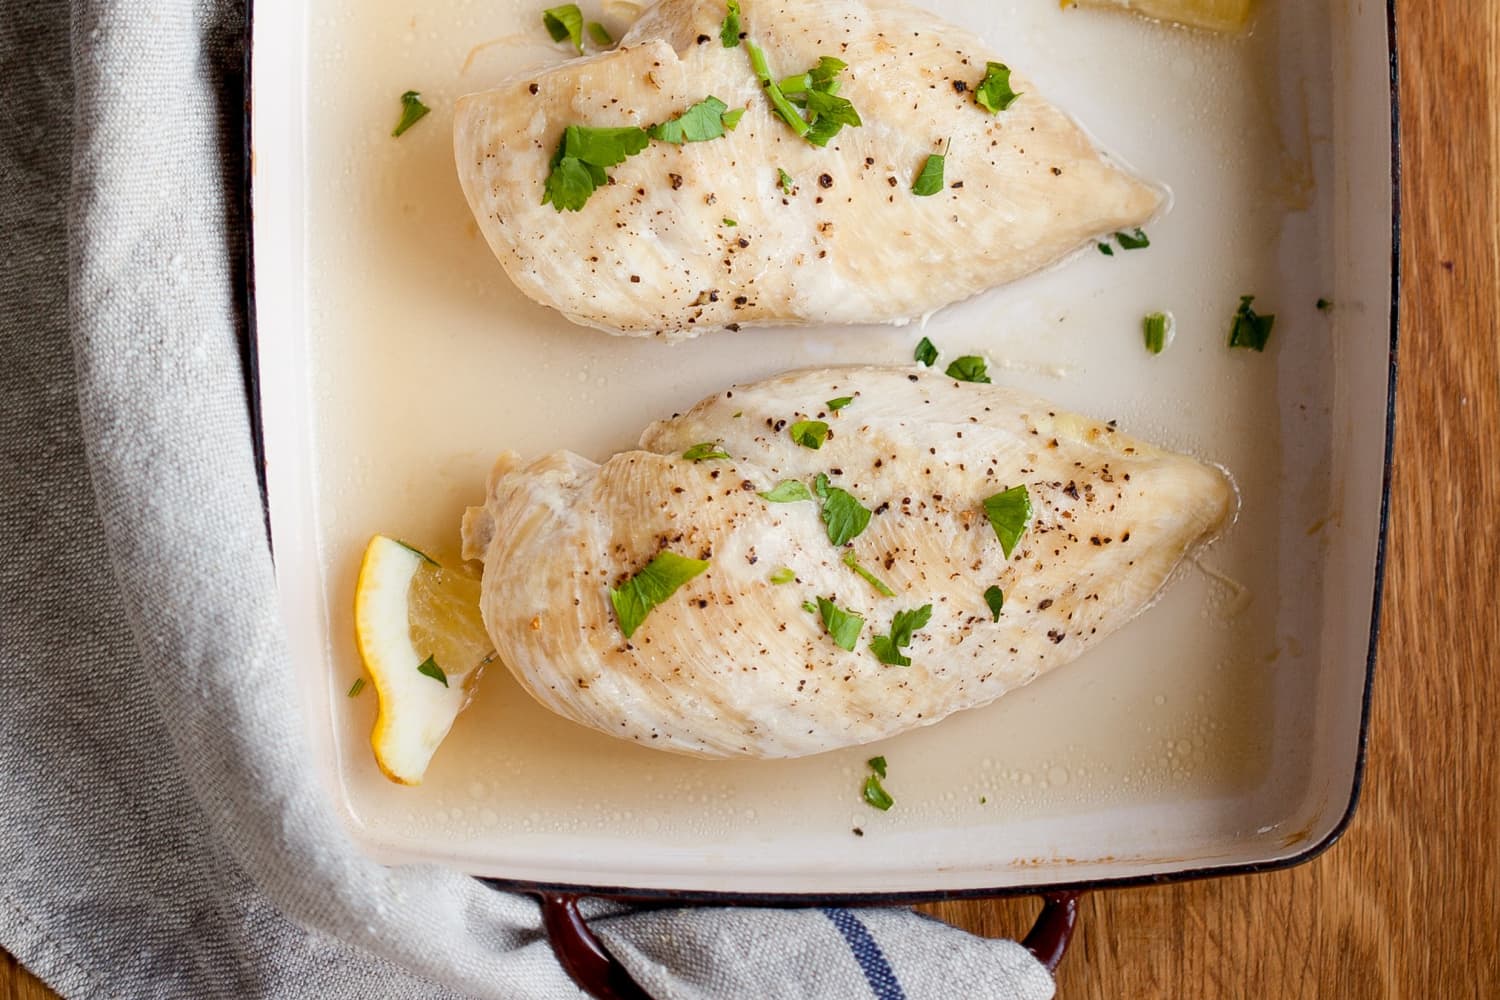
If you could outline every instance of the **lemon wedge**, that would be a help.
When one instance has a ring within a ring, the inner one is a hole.
[[[1131,10],[1148,17],[1221,32],[1235,32],[1243,30],[1248,23],[1255,0],[1060,0],[1063,7],[1079,5],[1093,7],[1111,7]]]
[[[378,766],[389,779],[402,784],[419,784],[436,750],[471,699],[476,682],[494,654],[479,611],[480,581],[461,571],[445,568],[417,549],[388,536],[375,535],[365,550],[355,590],[355,635],[358,649],[380,704],[370,740]]]

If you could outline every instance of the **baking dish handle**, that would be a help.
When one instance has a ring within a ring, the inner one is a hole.
[[[609,954],[587,925],[578,908],[579,894],[539,893],[543,925],[558,961],[583,992],[597,1000],[650,1000],[649,996],[633,979],[624,967]],[[1044,895],[1044,908],[1022,943],[1050,972],[1055,972],[1069,945],[1077,921],[1078,892],[1062,892]]]

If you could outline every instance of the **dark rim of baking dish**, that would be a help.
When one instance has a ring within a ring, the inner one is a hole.
[[[757,905],[762,906],[863,906],[902,905],[949,900],[1022,896],[1144,886],[1276,871],[1307,863],[1325,852],[1343,836],[1353,819],[1362,791],[1367,760],[1370,714],[1386,568],[1390,494],[1396,413],[1397,357],[1401,276],[1401,201],[1400,116],[1396,0],[1386,0],[1387,17],[1391,138],[1390,156],[1392,192],[1388,384],[1382,487],[1369,635],[1356,760],[1349,800],[1342,816],[1322,840],[1289,857],[1262,862],[1197,867],[1174,872],[1028,885],[892,892],[815,893],[684,890],[542,882],[489,877],[477,879],[498,890],[532,893],[557,893],[640,903]],[[254,0],[247,0],[244,25],[241,217],[245,228],[245,286],[246,320],[241,347],[255,456],[268,542],[274,548],[266,490],[264,439],[258,365],[253,234],[253,139],[251,113]]]

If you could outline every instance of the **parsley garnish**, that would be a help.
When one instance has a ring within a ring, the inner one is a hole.
[[[740,43],[741,30],[740,15],[740,5],[738,0],[727,0],[727,12],[721,26],[720,36],[723,47],[728,48],[738,47]]]
[[[708,96],[703,100],[691,106],[679,116],[654,126],[649,131],[651,138],[675,144],[706,141],[722,137],[737,124],[744,109],[736,109],[731,113],[726,105],[716,97]]]
[[[1138,228],[1132,233],[1118,232],[1113,234],[1123,250],[1132,250],[1146,248],[1151,245],[1149,239],[1142,229]]]
[[[1107,243],[1101,242],[1097,244],[1097,248],[1103,255],[1112,257],[1114,254],[1114,249]]]
[[[362,691],[366,683],[364,678],[360,677],[355,680],[347,692],[347,697],[353,698],[359,695]]]
[[[912,661],[901,652],[911,644],[914,632],[926,626],[931,619],[932,605],[928,604],[914,610],[897,612],[894,616],[890,634],[873,636],[869,648],[883,664],[899,666],[910,666]]]
[[[818,614],[818,609],[816,605],[809,601],[804,601],[801,606],[804,611],[811,614]]]
[[[613,45],[613,40],[605,26],[598,22],[591,22],[588,26],[588,31],[594,42],[601,47],[609,47]]]
[[[914,360],[928,367],[933,366],[938,359],[939,353],[930,339],[924,336],[919,342],[914,352]]]
[[[963,356],[954,360],[947,368],[945,374],[949,377],[958,381],[987,384],[991,382],[987,372],[987,364],[983,358],[976,356]]]
[[[554,42],[570,41],[581,55],[583,51],[582,33],[583,29],[583,17],[577,4],[567,4],[546,10],[542,14],[543,24]]]
[[[995,114],[1005,110],[1021,95],[1013,91],[1010,84],[1011,70],[1005,64],[994,62],[987,62],[985,77],[974,90],[975,101],[978,105]]]
[[[545,182],[542,204],[552,204],[557,211],[579,211],[597,188],[606,184],[608,179],[605,168],[617,165],[645,148],[649,141],[647,131],[637,127],[608,127],[602,128],[574,125],[566,128],[552,161],[551,172]]]
[[[726,217],[720,220],[725,227],[737,227],[738,224],[737,220]]]
[[[878,756],[868,760],[867,764],[879,777],[884,778],[887,776],[887,760],[882,756]]]
[[[764,51],[753,42],[746,40],[745,47],[753,69],[776,114],[781,117],[798,136],[806,136],[810,126],[787,99],[771,75]]]
[[[1165,348],[1169,319],[1166,314],[1157,312],[1147,315],[1144,320],[1144,336],[1146,349],[1153,354],[1160,354]]]
[[[840,60],[830,57],[821,57],[817,65],[805,73],[790,77],[780,83],[773,78],[763,49],[748,39],[745,45],[752,67],[774,111],[797,135],[818,146],[824,146],[847,125],[859,127],[862,121],[857,111],[847,99],[837,96],[839,86],[836,76],[848,66]],[[807,110],[806,119],[798,109],[799,105]]]
[[[805,136],[808,142],[820,147],[826,146],[846,125],[856,127],[862,126],[862,119],[850,101],[826,91],[812,90],[807,92],[805,99],[811,125]]]
[[[850,396],[845,396],[832,399],[826,401],[826,405],[830,411],[836,412],[844,408],[852,403],[854,397]]]
[[[782,567],[771,574],[769,580],[774,585],[782,585],[791,582],[795,579],[795,572],[788,567]]]
[[[880,778],[873,774],[867,777],[863,789],[863,798],[870,805],[883,811],[889,810],[893,806],[894,801],[881,785]]]
[[[811,500],[812,496],[806,485],[799,481],[788,479],[781,482],[770,491],[757,493],[761,497],[769,502],[778,503],[786,503]]]
[[[1228,346],[1248,348],[1258,351],[1263,351],[1271,333],[1275,319],[1275,315],[1259,315],[1251,307],[1255,296],[1242,296],[1239,307],[1233,319]]]
[[[793,177],[782,168],[778,168],[778,183],[784,194],[789,195],[793,194],[793,187],[794,181]]]
[[[829,425],[823,421],[813,420],[804,420],[793,423],[789,429],[790,436],[798,444],[814,450],[820,449],[829,434]]]
[[[442,683],[445,688],[450,686],[445,673],[437,664],[433,656],[429,655],[417,668],[418,673],[431,678]]]
[[[1004,605],[1004,592],[1000,587],[993,585],[984,591],[984,599],[992,614],[992,620],[997,622]]]
[[[891,588],[858,562],[852,549],[844,554],[843,563],[869,583],[873,588],[886,597],[896,597],[895,593]]]
[[[707,460],[730,459],[730,455],[716,442],[706,442],[695,445],[688,449],[682,454],[682,458],[696,462]]]
[[[836,94],[839,87],[836,77],[844,70],[848,68],[848,64],[834,57],[822,56],[816,66],[804,73],[783,79],[778,86],[795,104],[805,105],[805,95],[811,91],[819,91]]]
[[[946,154],[931,154],[926,159],[912,186],[912,194],[919,196],[930,196],[938,193],[944,188],[944,175]]]
[[[705,571],[710,565],[709,561],[686,558],[669,551],[662,551],[646,566],[616,589],[609,589],[609,596],[626,639],[631,638],[650,612],[669,598],[684,584]]]
[[[1030,523],[1033,511],[1027,486],[1021,485],[1003,491],[984,500],[983,505],[987,517],[1001,544],[1004,555],[1008,559]]]
[[[817,604],[825,629],[836,645],[847,651],[853,651],[865,622],[862,616],[841,609],[820,595],[817,599]]]
[[[872,515],[853,495],[838,487],[830,486],[827,475],[819,473],[815,481],[815,492],[823,502],[821,516],[826,526],[830,542],[836,547],[841,547],[859,536],[867,527]]]
[[[394,137],[400,137],[417,122],[428,114],[430,109],[421,101],[419,91],[409,90],[401,95],[402,112],[398,121],[391,134]]]

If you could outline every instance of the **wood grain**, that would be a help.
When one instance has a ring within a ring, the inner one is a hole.
[[[1067,1000],[1134,998],[1500,998],[1500,596],[1500,171],[1500,1],[1402,0],[1398,12],[1402,57],[1404,250],[1401,366],[1389,560],[1366,787],[1358,815],[1342,842],[1310,865],[1275,874],[1091,895],[1084,900],[1079,934],[1059,973],[1059,995]],[[928,910],[983,935],[1017,935],[1027,927],[1039,904],[1018,900],[937,904]],[[55,994],[0,952],[0,1000],[46,1000]]]
[[[1500,224],[1500,3],[1411,0],[1398,6],[1402,75],[1404,248],[1398,419],[1387,581],[1365,790],[1358,814],[1342,842],[1311,865],[1269,875],[1092,895],[1082,906],[1079,935],[1058,976],[1065,1000],[1161,997],[1232,998],[1500,997],[1500,727],[1500,543]],[[1036,903],[946,903],[931,908],[937,915],[988,935],[1021,933]]]

